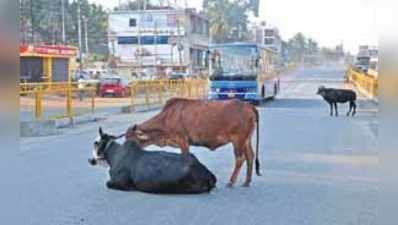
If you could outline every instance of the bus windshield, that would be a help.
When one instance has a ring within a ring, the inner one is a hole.
[[[256,77],[258,55],[256,46],[224,46],[220,47],[213,48],[212,53],[212,76],[210,76],[214,78],[221,77],[227,77],[231,78],[236,77]]]

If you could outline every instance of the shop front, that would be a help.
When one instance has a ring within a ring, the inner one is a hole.
[[[50,83],[55,82],[66,82],[71,80],[71,72],[76,66],[76,62],[77,48],[71,46],[57,45],[20,45],[20,78],[21,82],[46,82]]]

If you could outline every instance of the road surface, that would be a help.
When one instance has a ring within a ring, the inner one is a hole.
[[[218,179],[217,188],[209,194],[193,195],[158,195],[135,192],[124,192],[108,190],[104,187],[109,175],[105,169],[91,166],[87,163],[87,158],[91,157],[91,147],[99,125],[103,126],[105,131],[117,134],[122,132],[131,124],[153,116],[157,112],[125,115],[114,115],[103,121],[64,129],[57,136],[22,139],[18,165],[16,165],[23,176],[17,188],[23,206],[20,210],[20,220],[25,220],[24,224],[51,225],[119,225],[123,224],[146,225],[173,225],[177,224],[192,225],[218,225],[222,224],[235,225],[261,225],[265,224],[280,225],[375,225],[378,200],[377,114],[377,105],[365,99],[359,99],[357,117],[330,117],[328,105],[315,95],[317,87],[322,84],[327,86],[344,87],[343,79],[344,69],[334,66],[325,66],[314,68],[301,68],[281,80],[282,93],[277,99],[260,107],[261,144],[260,153],[262,177],[254,176],[251,188],[241,187],[245,176],[245,168],[242,169],[237,186],[231,189],[225,187],[233,167],[232,145],[225,146],[214,152],[201,148],[192,148],[192,152],[215,173]],[[344,115],[348,107],[340,105],[340,115]],[[168,147],[166,150],[177,151]],[[148,149],[158,149],[152,146]]]

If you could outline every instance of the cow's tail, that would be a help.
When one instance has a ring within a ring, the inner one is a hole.
[[[260,170],[259,153],[259,121],[259,113],[257,109],[253,105],[253,109],[256,116],[256,150],[255,167],[257,176],[261,176]]]

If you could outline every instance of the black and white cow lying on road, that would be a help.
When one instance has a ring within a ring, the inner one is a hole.
[[[99,129],[100,137],[94,142],[94,158],[88,160],[91,165],[105,164],[110,167],[110,179],[106,184],[107,188],[128,191],[135,190],[152,193],[197,193],[208,192],[214,188],[216,183],[216,177],[202,164],[198,160],[193,154],[185,155],[160,151],[146,151],[142,149],[133,141],[127,141],[122,145],[116,142],[117,137],[103,133],[101,128]]]
[[[323,86],[320,86],[316,94],[321,95],[326,102],[330,105],[330,116],[333,116],[333,106],[335,109],[335,116],[339,116],[338,115],[337,103],[344,103],[349,102],[349,112],[348,110],[347,115],[348,117],[352,111],[352,116],[354,116],[356,112],[356,107],[357,109],[356,102],[357,96],[355,92],[351,90],[341,89],[327,88]]]

